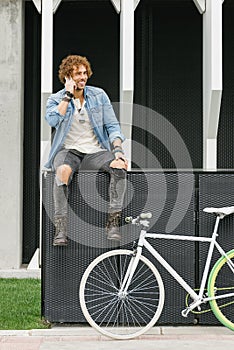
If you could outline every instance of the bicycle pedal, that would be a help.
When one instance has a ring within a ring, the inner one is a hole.
[[[187,318],[190,311],[191,311],[189,307],[187,307],[187,308],[181,311],[181,315],[185,318]]]

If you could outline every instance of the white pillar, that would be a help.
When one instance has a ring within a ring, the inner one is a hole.
[[[203,16],[203,102],[203,166],[204,170],[217,170],[217,134],[221,102],[222,92],[222,4],[223,0],[206,0],[206,10]]]
[[[33,0],[34,3],[38,11],[41,12],[42,18],[41,46],[41,145],[40,152],[41,158],[40,162],[42,170],[45,163],[48,157],[50,147],[51,133],[51,129],[45,120],[45,116],[46,104],[48,98],[52,92],[53,74],[53,14],[57,9],[61,1],[62,0]],[[42,225],[42,185],[40,180],[40,246],[41,248]],[[40,260],[39,253],[39,249],[37,249],[30,264],[29,263],[29,268],[36,268],[36,262]],[[40,171],[40,176],[42,175],[42,171]]]
[[[129,161],[129,169],[130,171],[131,159],[131,150],[132,128],[132,118],[133,102],[134,80],[134,14],[135,0],[121,0],[120,21],[120,118],[121,128],[127,140],[123,144],[126,156]]]
[[[45,110],[46,104],[47,99],[52,92],[53,66],[53,0],[42,0],[42,24],[41,47],[41,165],[43,165],[47,156],[46,147],[48,150],[48,144],[50,140],[50,136],[51,130],[44,118],[45,114]]]
[[[40,255],[42,239],[42,183],[41,179],[43,166],[45,163],[48,156],[49,150],[51,129],[45,120],[45,113],[46,103],[47,99],[52,92],[53,66],[53,14],[54,0],[33,0],[34,3],[37,9],[41,14],[42,18],[41,39],[41,131],[40,158],[40,203],[40,246],[35,252],[32,259],[29,264],[28,269],[35,269],[39,268],[41,256]]]
[[[195,4],[197,7],[198,11],[202,14],[205,12],[206,4],[206,0],[193,0]]]
[[[131,159],[132,120],[133,101],[134,85],[134,12],[140,0],[111,0],[117,12],[120,13],[120,120],[121,128],[127,140],[123,144],[126,156],[129,161],[129,169],[130,171]]]
[[[41,13],[41,0],[32,0],[38,12]]]
[[[62,0],[33,0],[34,3],[38,11],[42,16],[41,46],[41,167],[45,163],[48,157],[49,150],[51,129],[45,120],[45,114],[46,102],[48,98],[52,92],[53,72],[53,16]]]

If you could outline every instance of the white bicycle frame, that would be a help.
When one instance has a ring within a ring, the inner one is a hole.
[[[178,282],[189,294],[194,301],[193,301],[189,307],[182,311],[182,314],[185,318],[189,312],[203,303],[212,300],[216,299],[229,297],[234,296],[234,293],[224,294],[220,296],[208,297],[204,296],[204,292],[206,284],[214,248],[216,247],[220,254],[226,258],[229,266],[234,274],[234,265],[225,252],[216,240],[218,233],[218,229],[221,217],[217,215],[216,219],[213,232],[211,238],[203,237],[186,236],[182,235],[160,234],[147,232],[145,228],[141,230],[138,243],[136,250],[135,258],[131,260],[131,262],[126,273],[122,286],[119,292],[119,295],[123,295],[127,294],[128,287],[130,283],[138,263],[144,246],[166,270],[175,278]],[[176,240],[198,242],[206,242],[210,244],[207,256],[202,278],[198,295],[191,287],[175,270],[160,254],[147,240],[147,238],[160,239]],[[147,221],[142,220],[145,224],[147,226]]]

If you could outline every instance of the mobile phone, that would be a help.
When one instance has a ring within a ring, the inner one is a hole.
[[[74,89],[76,89],[76,84],[72,77],[70,75],[69,77],[65,76],[65,79],[66,83],[69,82],[73,83],[74,87],[73,85]]]

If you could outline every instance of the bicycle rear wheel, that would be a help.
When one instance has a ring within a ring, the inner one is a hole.
[[[230,297],[211,300],[210,303],[213,312],[217,319],[225,326],[234,331],[234,274],[228,265],[227,259],[225,257],[221,257],[216,263],[211,271],[208,282],[208,293],[209,297],[219,296],[230,293]],[[234,250],[230,250],[227,254],[228,257],[234,262]]]
[[[152,327],[160,316],[164,302],[164,286],[160,274],[153,264],[145,257],[141,256],[126,295],[124,296],[119,293],[124,277],[130,262],[134,257],[132,251],[119,249],[107,252],[96,258],[87,268],[82,278],[80,286],[80,304],[85,317],[91,326],[104,335],[117,339],[131,339],[144,333]]]

